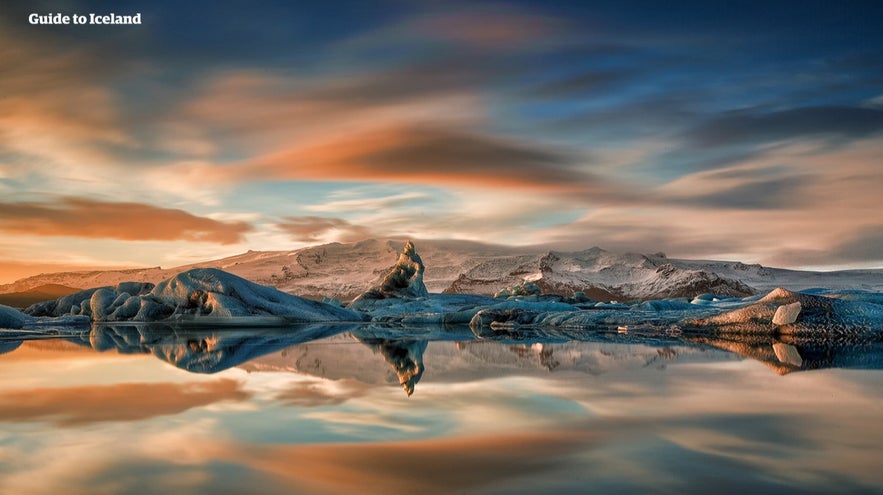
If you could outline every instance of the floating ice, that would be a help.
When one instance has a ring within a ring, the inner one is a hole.
[[[97,322],[143,321],[207,321],[213,324],[274,325],[296,322],[362,321],[362,315],[346,309],[284,293],[274,288],[257,284],[218,269],[202,268],[186,271],[157,284],[123,283],[113,287],[105,287],[83,291],[52,301],[36,304],[26,309],[26,313],[36,316],[86,315]]]
[[[883,331],[883,305],[861,300],[846,300],[791,291],[778,287],[756,302],[745,307],[709,317],[688,319],[683,322],[685,326],[697,329],[706,329],[745,333],[771,333],[808,335],[815,334],[858,334]]]
[[[775,325],[785,325],[795,323],[802,308],[802,304],[798,301],[793,303],[779,306],[776,311],[771,322]]]
[[[20,329],[32,318],[14,308],[0,304],[0,328],[15,329]]]

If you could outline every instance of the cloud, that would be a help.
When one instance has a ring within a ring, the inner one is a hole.
[[[569,106],[565,107],[561,114],[553,116],[538,124],[554,133],[576,134],[580,136],[590,135],[596,139],[602,139],[606,141],[623,141],[631,143],[633,139],[651,137],[664,137],[669,140],[684,129],[694,125],[698,116],[697,95],[678,91],[668,90],[657,94],[633,98],[613,103],[605,101],[606,105],[586,110],[575,110]]]
[[[37,172],[51,169],[54,174],[96,176],[94,169],[102,169],[112,161],[114,147],[133,147],[135,142],[127,132],[126,122],[121,113],[117,96],[110,88],[110,84],[117,76],[132,72],[134,65],[124,58],[114,57],[107,59],[111,52],[103,53],[92,43],[60,43],[56,33],[43,32],[38,36],[10,19],[26,19],[26,12],[13,12],[8,23],[0,19],[0,67],[4,67],[0,83],[0,128],[0,152],[12,153],[5,160],[27,164]],[[30,166],[36,160],[40,167]],[[91,175],[87,173],[90,167],[94,170]]]
[[[228,167],[231,177],[261,177],[266,179],[387,182],[475,188],[508,188],[553,193],[592,194],[609,199],[623,192],[583,169],[592,162],[591,156],[579,155],[558,148],[438,126],[424,125],[405,125],[370,130],[261,157]]]
[[[883,131],[883,109],[843,106],[815,106],[769,112],[741,111],[726,113],[707,121],[688,131],[686,136],[690,142],[701,147],[710,147],[749,143],[756,144],[799,138],[809,138],[828,137],[850,140],[867,137]]]
[[[182,384],[170,383],[133,383],[106,385],[86,385],[73,387],[14,390],[0,393],[0,420],[21,422],[40,421],[50,421],[63,426],[80,425],[114,421],[137,421],[159,416],[177,414],[192,408],[204,406],[223,401],[243,401],[249,398],[249,393],[240,388],[240,383],[231,379],[222,379],[211,382]]]
[[[432,37],[443,40],[466,44],[473,47],[494,49],[499,48],[510,50],[516,45],[541,43],[555,37],[559,37],[568,30],[568,23],[560,18],[517,10],[509,6],[504,9],[486,6],[482,8],[462,9],[457,12],[437,13],[421,16],[405,23],[405,28],[415,35]]]
[[[486,109],[475,90],[494,70],[473,60],[451,61],[443,58],[378,69],[350,69],[342,73],[301,76],[278,72],[259,72],[242,69],[226,71],[208,78],[194,88],[189,98],[169,112],[160,125],[172,134],[180,135],[183,131],[196,141],[212,143],[218,156],[254,157],[306,146],[312,143],[333,140],[374,129],[425,122],[469,128],[482,120]],[[197,177],[214,183],[218,181],[214,173]],[[183,164],[173,168],[177,175],[190,168]],[[228,175],[226,168],[218,165],[212,172]],[[165,150],[170,143],[165,139],[155,145]],[[244,174],[241,179],[252,180]]]
[[[614,204],[588,211],[575,221],[542,230],[535,236],[565,248],[585,248],[585,240],[608,249],[650,252],[662,250],[674,257],[695,257],[738,260],[790,267],[842,267],[844,262],[866,266],[878,258],[873,256],[874,236],[870,234],[879,230],[877,206],[881,181],[876,158],[882,151],[880,139],[867,139],[836,147],[804,142],[775,147],[730,164],[726,168],[700,171],[685,175],[656,188],[650,198],[654,205],[651,210],[640,205]]]
[[[329,201],[319,204],[305,206],[305,210],[320,212],[339,212],[370,211],[385,210],[402,206],[407,205],[416,200],[428,199],[428,194],[417,192],[404,192],[384,197],[344,199]]]
[[[544,99],[584,97],[588,94],[608,90],[625,81],[634,74],[627,71],[601,70],[592,70],[567,77],[539,84],[527,92],[528,96]]]
[[[491,60],[466,54],[453,55],[441,53],[421,60],[379,70],[364,70],[346,77],[327,77],[313,82],[313,86],[299,94],[303,101],[318,102],[338,106],[366,106],[387,104],[473,90],[485,83],[511,75],[516,69],[504,60]]]
[[[73,197],[66,197],[52,202],[0,202],[0,230],[9,233],[44,236],[68,236],[88,238],[101,238],[127,240],[178,240],[232,244],[243,241],[243,235],[253,229],[246,222],[225,222],[193,215],[182,210],[163,208],[145,204],[122,202],[109,202]]]
[[[883,263],[883,223],[873,226],[842,243],[836,250],[840,257],[843,261],[852,262],[859,261]]]
[[[806,177],[798,176],[792,176],[765,180],[750,180],[738,185],[729,187],[707,194],[692,195],[685,203],[701,206],[728,209],[757,210],[771,210],[783,208],[793,208],[805,202],[806,198],[801,195],[801,189],[809,182]]]
[[[330,237],[342,242],[352,242],[366,239],[372,236],[370,229],[366,227],[353,224],[344,219],[313,216],[302,216],[300,217],[284,217],[283,221],[276,224],[276,227],[289,234],[294,240],[304,242],[315,242]]]

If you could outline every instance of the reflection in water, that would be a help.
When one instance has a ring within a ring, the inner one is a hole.
[[[554,333],[497,335],[489,342],[459,328],[404,329],[307,326],[280,330],[262,329],[184,330],[159,326],[100,326],[63,341],[0,340],[0,394],[0,493],[333,493],[746,493],[876,493],[883,484],[882,437],[879,425],[879,373],[869,371],[794,373],[785,380],[741,356],[758,360],[780,373],[835,367],[881,368],[880,342],[826,343],[788,338],[641,334],[583,333],[566,340]],[[392,380],[411,393],[419,379],[421,391],[405,401]],[[52,360],[35,356],[56,353]]]
[[[266,328],[252,329],[230,329],[212,330],[191,329],[183,330],[164,325],[97,325],[92,327],[86,338],[73,338],[68,340],[82,345],[86,345],[100,352],[115,350],[123,354],[151,354],[179,368],[196,373],[215,373],[245,363],[263,355],[301,343],[323,338],[352,329],[352,325],[320,325],[316,324],[279,329]]]
[[[541,343],[530,344],[532,345],[522,344],[510,345],[508,349],[514,354],[522,358],[529,358],[536,356],[541,366],[549,371],[553,371],[561,365],[560,361],[556,360],[554,356],[554,347],[550,345],[546,345]],[[463,348],[466,348],[464,343]]]
[[[0,341],[0,354],[2,354],[16,350],[22,344],[22,340],[14,340],[12,341],[5,341],[7,342]]]
[[[484,338],[476,338],[468,327],[444,327],[412,330],[371,325],[334,325],[312,324],[286,328],[226,329],[181,329],[166,325],[94,325],[89,332],[64,339],[100,352],[114,350],[122,354],[151,354],[181,369],[196,373],[214,373],[248,363],[264,355],[339,334],[366,346],[382,357],[395,373],[402,388],[410,397],[425,371],[423,356],[430,341],[452,341],[456,349],[473,351],[473,344],[495,342],[522,360],[530,361],[551,372],[559,369],[564,361],[576,362],[579,358],[560,354],[561,349],[574,342],[592,342],[627,345],[641,344],[657,350],[646,359],[646,366],[665,366],[664,362],[678,358],[675,346],[720,349],[761,362],[780,375],[800,371],[829,368],[883,369],[883,343],[880,339],[853,341],[841,339],[832,341],[785,335],[778,336],[734,333],[720,334],[691,334],[591,332],[549,328],[490,334]],[[46,338],[37,334],[25,335],[19,333],[13,338],[0,339],[0,354],[15,351],[27,338]],[[507,360],[496,355],[486,357],[488,362],[503,363]]]
[[[408,396],[412,396],[416,384],[422,376],[424,371],[423,354],[428,344],[428,340],[407,340],[403,339],[395,340],[390,339],[360,338],[356,336],[359,341],[382,355],[385,361],[391,365],[399,379],[399,383],[403,388]]]
[[[883,369],[883,341],[877,340],[845,341],[829,341],[784,335],[780,336],[735,334],[718,334],[709,336],[688,335],[684,339],[690,342],[715,347],[747,357],[762,363],[780,375],[801,371],[830,368],[876,369]]]

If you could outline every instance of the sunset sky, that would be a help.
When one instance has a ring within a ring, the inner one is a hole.
[[[792,268],[883,267],[883,38],[881,2],[817,1],[786,2],[628,1],[555,2],[393,1],[349,2],[4,2],[0,7],[0,284],[34,273],[82,267],[173,266],[254,250],[275,250],[374,237],[455,238],[516,245],[546,244],[561,249],[603,248],[620,251],[665,252],[674,257],[726,258]],[[31,26],[31,13],[142,14],[141,26]]]

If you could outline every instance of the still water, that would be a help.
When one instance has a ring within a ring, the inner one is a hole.
[[[94,328],[64,337],[0,334],[0,494],[425,493],[525,494],[530,493],[883,493],[883,346],[878,342],[842,344],[755,339],[640,335],[612,332],[574,334],[510,335],[494,340],[476,340],[468,328],[389,330],[380,328],[312,326],[285,330],[185,330],[151,326]]]

